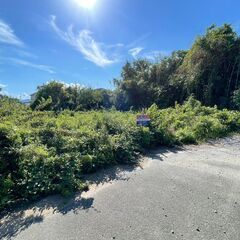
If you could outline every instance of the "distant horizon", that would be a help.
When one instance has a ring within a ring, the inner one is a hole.
[[[58,0],[35,2],[24,0],[17,2],[13,0],[2,0],[0,4],[0,86],[7,95],[23,99],[28,99],[32,93],[36,91],[37,87],[52,80],[62,81],[68,84],[73,83],[92,88],[114,89],[112,79],[120,77],[121,69],[126,61],[133,61],[139,58],[145,58],[151,60],[157,55],[166,56],[177,50],[188,50],[198,35],[204,34],[207,28],[213,24],[220,26],[225,23],[231,24],[238,33],[240,26],[240,19],[238,11],[240,4],[237,0],[221,1],[214,0],[210,2],[205,0],[198,2],[193,2],[189,0],[178,2],[172,0],[168,1],[120,0],[115,0],[113,5],[111,0],[96,0],[88,2],[81,0]]]

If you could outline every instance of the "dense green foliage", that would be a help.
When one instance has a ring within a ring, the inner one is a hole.
[[[240,109],[240,89],[239,89],[235,91],[234,90],[233,101],[233,102],[236,108],[239,109]]]
[[[150,127],[137,127],[135,121],[136,113],[132,112],[104,111],[75,112],[67,110],[59,113],[51,111],[46,112],[40,111],[34,111],[14,100],[1,96],[0,103],[0,187],[0,209],[19,199],[32,199],[38,196],[53,193],[60,193],[66,195],[82,186],[82,174],[92,172],[100,168],[118,163],[127,163],[136,159],[137,155],[152,146],[161,145],[172,145],[186,143],[193,143],[207,139],[222,136],[240,129],[240,113],[226,110],[221,111],[216,108],[205,107],[191,97],[183,106],[177,105],[172,108],[161,110],[155,104],[145,111],[150,115],[152,121]]]
[[[66,109],[79,111],[84,110],[98,109],[107,108],[111,108],[113,104],[113,94],[110,90],[100,89],[95,90],[90,88],[84,88],[77,85],[67,85],[63,83],[56,81],[52,81],[45,85],[39,87],[34,100],[31,105],[32,108],[36,110],[47,110],[60,111]]]
[[[221,108],[238,109],[240,108],[238,93],[240,88],[239,84],[240,66],[240,38],[230,25],[226,24],[220,27],[212,26],[206,30],[206,34],[197,38],[191,48],[187,51],[175,51],[170,56],[162,58],[154,63],[145,59],[140,59],[133,62],[128,62],[123,66],[120,78],[114,80],[116,88],[114,91],[101,89],[95,90],[88,88],[81,88],[77,86],[67,86],[61,83],[55,81],[43,86],[39,87],[36,99],[32,105],[32,109],[58,111],[63,109],[78,110],[83,110],[109,108],[113,106],[119,110],[140,109],[149,107],[155,103],[162,108],[174,106],[175,102],[182,103],[190,96],[193,96],[203,104],[207,106],[212,106],[216,105]]]
[[[182,63],[186,55],[186,51],[176,51],[171,56],[163,59],[158,63],[152,63],[146,60],[141,59],[133,62],[134,63],[126,63],[122,70],[121,79],[117,80],[115,78],[115,83],[117,87],[116,94],[116,108],[120,110],[125,110],[131,107],[135,109],[139,109],[151,106],[154,102],[160,107],[165,107],[174,106],[176,101],[182,103],[185,98],[186,100],[186,93],[183,93],[183,84],[179,81],[175,81],[175,74],[177,70]]]
[[[175,101],[181,103],[193,94],[196,99],[200,101],[205,105],[212,106],[216,105],[222,108],[234,108],[240,106],[234,103],[233,98],[239,90],[240,60],[240,39],[236,32],[234,32],[230,25],[225,24],[221,27],[211,26],[204,36],[198,37],[192,47],[187,51],[178,51],[156,63],[151,63],[145,60],[138,60],[132,63],[128,63],[123,67],[121,79],[116,80],[117,86],[117,90],[123,100],[122,104],[117,104],[122,108],[123,105],[128,108],[132,106],[136,109],[149,106],[154,103],[161,107],[165,107],[174,106]]]
[[[160,145],[173,146],[177,144],[194,143],[212,138],[221,137],[240,130],[240,112],[223,109],[240,109],[240,88],[239,84],[240,64],[240,38],[228,24],[221,27],[211,26],[204,36],[198,37],[190,50],[173,52],[172,55],[153,63],[143,59],[128,63],[123,67],[120,79],[114,79],[116,90],[94,89],[81,87],[77,85],[68,85],[55,81],[39,87],[34,100],[29,108],[18,101],[4,96],[0,94],[0,209],[7,205],[20,199],[32,199],[45,194],[55,193],[68,194],[84,185],[82,178],[83,174],[93,172],[100,168],[119,163],[127,163],[135,160],[138,154],[153,146]],[[147,127],[137,127],[135,122],[138,112],[143,109],[151,117],[151,124]]]

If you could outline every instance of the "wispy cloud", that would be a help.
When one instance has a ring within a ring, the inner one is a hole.
[[[31,99],[29,98],[31,98],[30,94],[24,92],[24,93],[19,94],[15,97],[21,100]]]
[[[1,88],[0,94],[4,95],[8,95],[10,94],[6,91],[7,85],[3,84],[0,83],[0,90]]]
[[[15,49],[15,51],[20,57],[37,59],[38,57],[32,53],[31,53],[27,51],[25,51],[21,49]]]
[[[129,50],[129,54],[132,55],[133,58],[136,59],[137,59],[138,55],[142,52],[144,48],[140,47],[135,47],[137,48],[133,48]]]
[[[53,67],[46,65],[36,64],[31,62],[16,58],[5,58],[5,60],[7,60],[11,62],[12,64],[24,66],[36,69],[42,71],[48,72],[48,73],[52,74],[56,73]]]
[[[148,51],[141,47],[136,47],[131,49],[127,52],[135,59],[139,58],[144,59],[151,61],[160,60],[165,57],[170,55],[170,53],[169,51],[159,50],[152,51]]]
[[[124,44],[122,43],[118,43],[116,44],[112,44],[105,47],[107,48],[120,48],[124,47]]]
[[[66,82],[61,80],[51,79],[45,83],[48,84],[54,81],[55,82],[61,83],[62,84],[66,87],[69,88],[67,87],[71,87],[84,88],[85,86],[76,82],[77,83],[70,82],[72,83],[68,83]]]
[[[0,83],[0,88],[2,88],[2,89],[7,87],[7,85],[3,84]]]
[[[85,29],[78,32],[79,33],[74,33],[73,29],[73,25],[69,26],[66,32],[61,30],[57,25],[56,22],[56,17],[51,15],[51,19],[50,23],[55,32],[65,41],[73,47],[78,51],[83,54],[84,58],[92,62],[98,66],[103,67],[110,65],[117,61],[117,59],[107,56],[107,54],[105,50],[108,46],[106,46],[102,43],[97,42],[92,36],[91,32]]]
[[[11,27],[11,26],[7,24],[7,23],[0,19],[0,42],[8,44],[13,45],[20,47],[23,47],[24,45],[24,43],[15,35],[14,31]]]
[[[159,50],[155,50],[157,51],[152,51],[144,53],[142,56],[142,57],[152,61],[161,59],[165,57],[170,55],[170,52],[169,51]]]
[[[126,47],[129,48],[133,48],[137,45],[143,44],[141,43],[148,38],[150,38],[148,37],[152,34],[151,33],[147,33],[145,34],[144,34],[136,39],[132,42],[127,45]]]
[[[1,47],[0,51],[0,55],[3,56],[22,58],[27,59],[25,58],[30,59],[32,60],[33,58],[34,60],[39,59],[37,58],[39,57],[34,54],[30,52],[25,49],[23,50],[22,48],[18,48],[14,46],[15,47]]]

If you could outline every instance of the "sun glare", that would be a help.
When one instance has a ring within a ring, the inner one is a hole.
[[[75,0],[79,5],[79,6],[83,8],[91,10],[89,9],[92,9],[95,5],[97,0]]]

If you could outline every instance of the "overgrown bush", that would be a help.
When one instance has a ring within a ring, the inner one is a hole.
[[[173,146],[177,144],[196,143],[212,138],[224,136],[240,129],[240,113],[236,111],[220,110],[203,106],[197,101],[191,98],[183,105],[176,104],[174,108],[160,109],[154,104],[145,112],[151,117],[151,124],[147,127],[137,127],[135,122],[137,113],[132,112],[104,111],[75,112],[67,110],[59,113],[33,111],[18,102],[5,98],[0,100],[0,209],[19,199],[33,199],[42,195],[57,193],[67,195],[82,186],[82,176],[87,173],[91,173],[100,168],[118,163],[123,164],[131,162],[136,159],[138,154],[153,146],[162,145]]]
[[[213,108],[202,106],[200,102],[195,100],[192,96],[187,101],[183,106],[176,104],[175,108],[171,108],[159,110],[155,104],[148,109],[148,113],[152,119],[152,123],[150,127],[151,131],[154,133],[155,139],[154,141],[167,145],[194,143],[200,142],[208,139],[222,137],[232,132],[240,130],[240,112],[235,111],[223,110],[219,110],[215,107]]]

